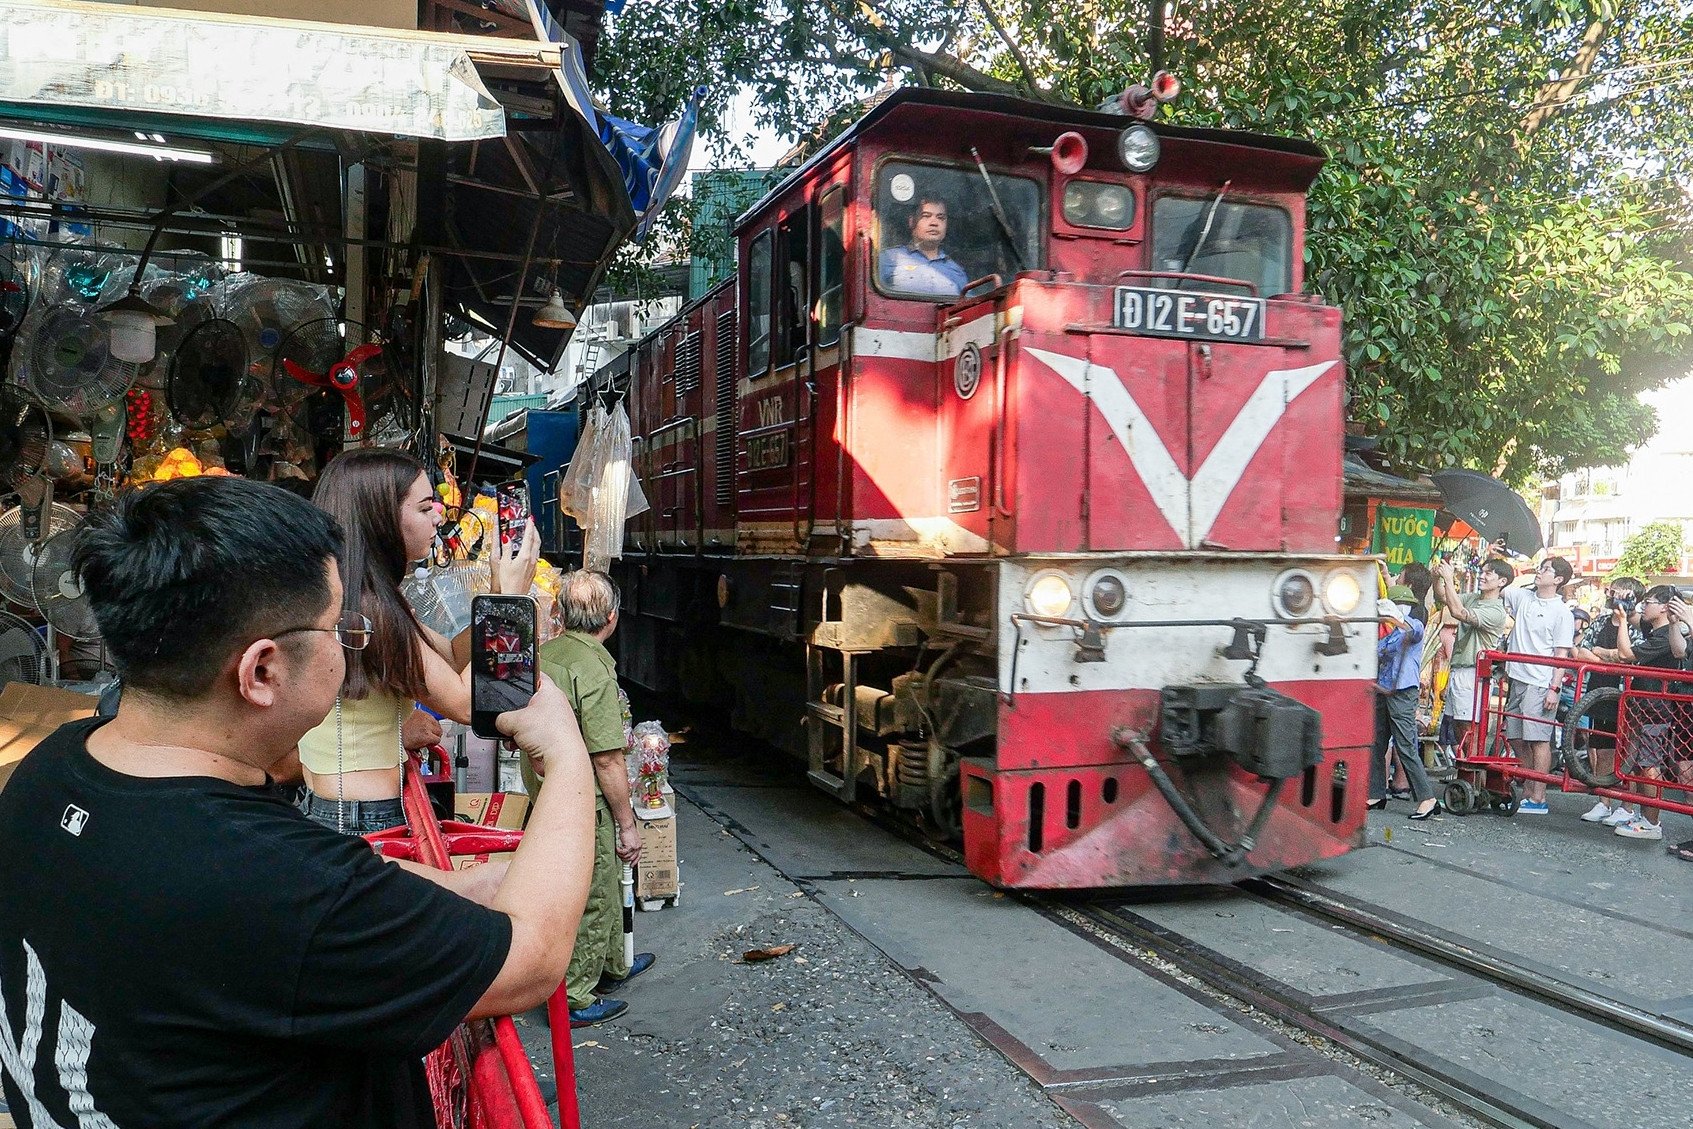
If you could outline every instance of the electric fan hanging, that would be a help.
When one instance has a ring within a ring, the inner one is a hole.
[[[46,650],[44,640],[30,623],[8,612],[0,611],[0,685],[16,682],[38,685],[44,681],[46,668]]]
[[[15,487],[19,480],[39,475],[46,463],[53,436],[51,422],[45,411],[37,404],[19,402],[8,397],[0,400],[0,478]]]
[[[33,521],[28,505],[20,505],[0,515],[0,594],[13,603],[29,609],[35,609],[33,588],[35,566],[40,557],[44,543],[61,533],[75,528],[81,521],[81,516],[67,505],[49,501],[41,510],[38,529],[28,528]]]
[[[331,390],[340,394],[346,406],[346,436],[351,442],[362,442],[368,437],[369,398],[392,385],[383,345],[363,324],[330,317],[302,323],[293,328],[276,351],[273,385],[277,402],[285,408],[296,407],[317,390]]]
[[[49,624],[61,634],[75,640],[87,641],[99,639],[99,631],[91,605],[73,563],[74,554],[85,529],[80,523],[50,537],[39,546],[32,572],[31,590],[35,606]]]
[[[0,342],[4,342],[18,332],[30,308],[32,297],[30,262],[20,249],[15,248],[0,251]]]
[[[75,305],[64,304],[45,310],[41,319],[26,333],[28,354],[25,372],[27,387],[47,408],[82,417],[121,399],[135,381],[141,367],[136,363],[118,360],[111,353],[106,327],[96,316]]]
[[[213,316],[192,328],[175,347],[169,367],[166,383],[166,403],[177,422],[190,429],[206,429],[221,424],[234,425],[248,373],[250,355],[247,338],[237,323],[225,318]]]

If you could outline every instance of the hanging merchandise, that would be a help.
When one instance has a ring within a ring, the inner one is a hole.
[[[0,247],[0,343],[10,339],[21,327],[31,305],[33,292],[33,266],[31,258],[22,247]]]
[[[584,567],[608,572],[611,560],[621,556],[625,525],[628,519],[646,511],[648,507],[644,494],[632,472],[632,442],[629,416],[620,402],[610,414],[599,452],[602,463],[585,538]]]
[[[44,681],[47,671],[45,643],[40,634],[26,621],[8,612],[0,612],[0,684],[18,682],[39,685]]]
[[[226,318],[211,316],[188,331],[175,348],[167,370],[165,398],[172,417],[185,428],[201,430],[232,422],[250,360],[246,336],[235,322]]]
[[[332,318],[302,323],[293,328],[278,349],[273,381],[282,404],[298,405],[316,391],[327,388],[340,394],[346,404],[346,435],[349,442],[391,442],[406,437],[415,425],[412,399],[391,362],[389,347],[379,336],[360,323]]]
[[[644,493],[632,472],[632,443],[629,418],[621,403],[609,413],[597,405],[592,410],[583,438],[560,484],[560,507],[576,519],[584,531],[584,568],[606,572],[612,560],[621,556],[624,526],[629,519],[649,509]]]
[[[54,535],[40,545],[32,572],[31,591],[35,606],[46,620],[61,634],[76,640],[87,641],[99,639],[99,629],[91,606],[73,564],[74,553],[84,529],[79,525]]]
[[[572,517],[585,528],[591,516],[594,486],[598,479],[596,471],[598,467],[597,448],[605,429],[606,411],[597,400],[590,407],[583,424],[583,430],[572,458],[560,480],[559,489],[559,508],[562,513]]]
[[[27,502],[0,514],[0,594],[11,602],[27,609],[35,610],[34,571],[43,551],[44,543],[63,532],[74,529],[81,521],[81,515],[67,505],[49,501],[50,490],[45,489],[35,496],[42,498],[42,503]]]
[[[12,358],[12,379],[50,410],[80,417],[121,399],[135,381],[141,366],[112,356],[107,326],[86,306],[71,301],[52,305],[37,305],[25,318]]]

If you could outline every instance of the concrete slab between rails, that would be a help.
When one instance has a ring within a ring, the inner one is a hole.
[[[1374,1129],[1445,1129],[1454,1123],[1413,1104],[1387,1088],[1360,1078],[1354,1081],[1331,1073],[1310,1073],[1303,1076],[1269,1080],[1246,1078],[1213,1086],[1172,1090],[1160,1087],[1138,1087],[1110,1097],[1091,1095],[1084,1101],[1065,1096],[1059,1103],[1089,1126],[1119,1126],[1123,1129],[1214,1129],[1218,1126],[1296,1126],[1306,1129],[1370,1127]]]
[[[1471,867],[1461,848],[1431,859],[1425,851],[1376,846],[1300,871],[1295,877],[1318,891],[1364,909],[1384,911],[1425,929],[1463,941],[1510,962],[1649,1011],[1664,1012],[1666,1003],[1685,995],[1684,985],[1693,981],[1693,934],[1687,933],[1689,900],[1684,890],[1665,901],[1677,903],[1677,910],[1644,901],[1638,906],[1646,915],[1604,909],[1563,896],[1582,889],[1577,875],[1565,866],[1561,875],[1547,877],[1524,872],[1516,881]],[[1618,884],[1636,882],[1620,864],[1614,868]],[[1463,822],[1447,834],[1463,849]]]
[[[825,906],[919,980],[1043,1084],[1096,1081],[1117,1076],[1175,1073],[1188,1077],[1235,1063],[1278,1060],[1287,1050],[1021,903],[992,890],[956,864],[934,857],[872,824],[820,793],[748,789],[693,782],[686,771],[676,777],[676,787],[735,830],[744,842],[789,877],[806,884]]]
[[[1101,1072],[1193,1074],[1199,1062],[1208,1068],[1284,1054],[1283,1048],[1217,1010],[1023,905],[977,882],[921,883],[869,879],[820,883],[815,896],[890,957],[922,980],[957,1012],[985,1018],[1039,1058],[1051,1072],[1041,1080],[1100,1080]]]
[[[1452,978],[1420,961],[1389,951],[1353,935],[1229,891],[1159,904],[1138,904],[1122,909],[1178,935],[1200,939],[1211,952],[1250,967],[1256,976],[1269,977],[1318,1006],[1326,999],[1355,998],[1357,994],[1423,991],[1451,986]]]
[[[1411,1058],[1477,1084],[1512,1105],[1564,1129],[1625,1125],[1631,1129],[1687,1129],[1687,1095],[1693,1094],[1693,1058],[1627,1038],[1597,1024],[1514,996],[1495,995],[1428,1006],[1378,1011],[1348,1018],[1347,1025],[1382,1036]]]
[[[968,874],[963,868],[875,828],[860,815],[813,788],[763,788],[716,782],[713,776],[697,776],[691,766],[673,772],[672,782],[678,790],[730,827],[775,867],[795,880],[844,874],[897,874],[950,877]]]

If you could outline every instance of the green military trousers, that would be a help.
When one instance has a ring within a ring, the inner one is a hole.
[[[587,900],[566,977],[569,1008],[580,1009],[593,1003],[595,988],[602,974],[617,978],[629,974],[629,966],[624,959],[620,878],[622,867],[616,855],[616,827],[609,811],[602,802],[596,803],[594,868]]]

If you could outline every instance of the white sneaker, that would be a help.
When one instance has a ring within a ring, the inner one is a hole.
[[[1662,840],[1662,829],[1656,824],[1650,823],[1641,818],[1637,818],[1629,822],[1617,825],[1614,830],[1614,834],[1625,837],[1647,840]]]
[[[1612,809],[1605,801],[1601,800],[1580,817],[1582,821],[1592,823],[1601,822],[1611,815]]]
[[[1632,821],[1638,818],[1636,813],[1624,805],[1619,805],[1615,810],[1600,820],[1605,826],[1617,827]]]

